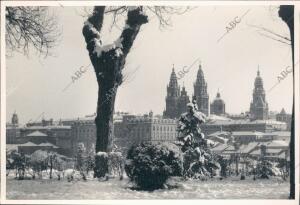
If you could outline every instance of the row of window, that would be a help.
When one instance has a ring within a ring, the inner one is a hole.
[[[161,131],[172,131],[176,129],[174,128],[173,130],[173,127],[170,127],[166,126],[168,127],[164,126],[153,126],[153,130],[156,131],[154,130]]]

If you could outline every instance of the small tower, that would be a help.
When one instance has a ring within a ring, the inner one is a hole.
[[[149,113],[149,118],[153,118],[153,111],[151,109]]]
[[[12,125],[17,126],[19,124],[18,119],[18,115],[16,113],[16,111],[15,111],[12,116],[11,123],[12,121]]]
[[[178,104],[178,112],[180,116],[181,114],[186,112],[187,111],[186,109],[186,105],[191,102],[190,101],[190,100],[186,90],[185,91],[185,86],[183,85],[180,96]]]

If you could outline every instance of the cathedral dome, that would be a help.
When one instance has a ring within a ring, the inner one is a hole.
[[[215,104],[225,104],[224,100],[222,99],[221,98],[220,93],[218,92],[216,97],[213,102]]]
[[[280,114],[285,115],[286,113],[285,109],[283,107],[280,113]]]

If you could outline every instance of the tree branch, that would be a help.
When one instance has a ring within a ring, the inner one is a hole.
[[[89,55],[93,64],[94,68],[96,68],[95,63],[96,62],[94,58],[96,58],[96,56],[94,53],[94,49],[96,44],[102,45],[101,39],[100,36],[100,32],[102,28],[103,24],[104,16],[105,6],[95,6],[93,12],[93,14],[85,21],[82,32],[86,42],[87,46],[87,50],[89,51]]]
[[[292,40],[290,39],[289,38],[282,35],[278,34],[271,30],[263,27],[261,26],[254,25],[250,24],[247,24],[248,26],[260,29],[266,32],[274,35],[285,40],[290,42]]]
[[[148,22],[148,18],[146,14],[144,14],[142,10],[143,9],[141,6],[133,9],[129,9],[127,14],[127,18],[125,26],[123,31],[122,32],[120,37],[122,45],[122,51],[124,55],[124,57],[126,57],[130,50],[136,37],[139,32],[141,25],[142,25]]]

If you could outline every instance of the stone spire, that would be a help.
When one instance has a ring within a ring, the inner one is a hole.
[[[196,82],[194,84],[194,97],[192,97],[196,100],[199,111],[200,111],[207,115],[209,114],[208,110],[209,102],[209,97],[207,91],[207,84],[205,80],[204,73],[201,65],[200,63],[199,68],[197,74]]]
[[[179,116],[178,109],[178,104],[180,96],[180,86],[178,85],[177,78],[175,71],[174,64],[173,65],[169,83],[167,86],[167,87],[166,108],[163,114],[164,117],[167,118],[176,118]]]

